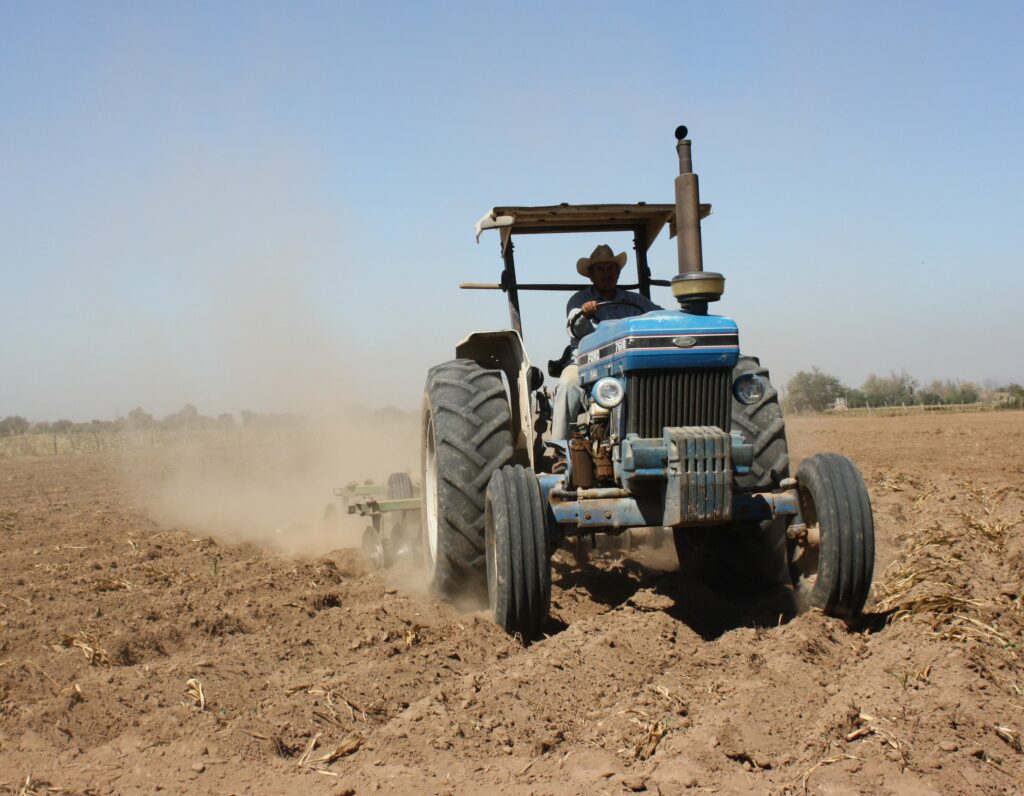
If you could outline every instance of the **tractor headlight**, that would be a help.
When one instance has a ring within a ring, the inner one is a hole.
[[[592,389],[592,396],[595,402],[601,407],[607,409],[613,408],[621,403],[625,394],[625,390],[622,382],[615,378],[611,377],[605,377],[598,380]]]
[[[766,384],[764,379],[755,374],[745,374],[736,379],[733,386],[733,391],[736,398],[742,403],[748,405],[753,405],[758,403],[764,398],[766,390]]]

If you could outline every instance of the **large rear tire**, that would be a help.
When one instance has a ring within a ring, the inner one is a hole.
[[[510,407],[499,371],[486,370],[471,360],[453,360],[434,367],[429,372],[424,397],[422,415],[422,441],[423,493],[422,497],[423,557],[432,590],[446,599],[484,599],[486,595],[486,572],[484,546],[484,502],[487,486],[493,473],[511,460],[513,453]]]
[[[808,531],[806,539],[790,541],[790,569],[799,610],[818,608],[828,615],[848,620],[855,619],[861,612],[870,591],[874,565],[874,526],[869,496],[859,471],[848,458],[834,453],[821,453],[803,460],[797,471],[798,491],[803,519]]]
[[[545,511],[539,483],[533,470],[516,465],[504,467],[492,475],[486,494],[484,518],[488,593],[489,603],[495,622],[510,634],[517,634],[526,642],[538,637],[549,613],[551,585],[550,554],[544,519]]]
[[[733,383],[741,376],[751,374],[759,376],[765,382],[765,393],[760,402],[748,406],[733,397],[731,415],[732,430],[741,432],[746,442],[754,447],[754,459],[749,473],[736,475],[736,486],[740,492],[769,491],[778,486],[780,481],[788,476],[790,463],[783,416],[777,391],[771,384],[768,370],[760,365],[755,357],[741,356],[732,372]]]

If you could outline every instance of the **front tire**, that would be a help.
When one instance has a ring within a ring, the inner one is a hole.
[[[821,453],[805,459],[798,468],[797,478],[802,516],[808,531],[804,539],[790,541],[789,560],[798,609],[820,608],[827,615],[853,621],[861,612],[871,587],[874,564],[874,526],[869,496],[859,471],[849,458],[833,453]]]
[[[472,360],[453,360],[434,367],[428,375],[422,410],[422,445],[423,491],[422,499],[423,557],[432,590],[446,599],[482,599],[486,594],[486,573],[484,547],[484,502],[487,486],[493,473],[511,460],[513,452],[510,408],[500,373],[483,368]]]
[[[484,515],[488,595],[489,603],[495,622],[509,633],[528,641],[538,637],[549,613],[551,585],[550,556],[544,518],[545,512],[539,483],[533,470],[516,465],[504,467],[493,475],[487,488]]]

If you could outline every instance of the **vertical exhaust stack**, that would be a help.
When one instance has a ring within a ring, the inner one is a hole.
[[[695,314],[707,314],[708,303],[719,299],[724,292],[724,277],[718,273],[703,271],[703,264],[700,217],[699,179],[692,169],[691,142],[687,137],[687,127],[681,126],[675,130],[680,175],[675,178],[676,229],[678,262],[678,275],[671,280],[672,291],[683,311]]]
[[[702,247],[699,208],[699,178],[692,170],[691,142],[687,137],[687,127],[681,126],[676,129],[677,144],[676,148],[679,159],[679,175],[675,179],[676,224],[677,232],[678,266],[679,274],[703,272]]]

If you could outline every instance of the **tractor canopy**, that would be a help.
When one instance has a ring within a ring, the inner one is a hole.
[[[651,285],[670,286],[670,281],[652,279],[647,260],[648,249],[664,227],[668,224],[670,237],[676,234],[676,204],[649,204],[641,202],[634,204],[605,204],[533,206],[500,206],[492,208],[474,225],[477,241],[485,230],[498,229],[501,237],[501,254],[504,266],[499,283],[461,283],[460,288],[501,290],[507,294],[512,327],[522,336],[519,290],[557,291],[576,291],[587,285],[579,283],[520,283],[517,278],[512,239],[516,235],[603,232],[632,232],[636,254],[637,282],[630,284],[619,284],[625,290],[635,289],[649,299]],[[713,212],[710,204],[699,204],[699,218],[705,218]]]
[[[603,204],[571,205],[567,203],[550,206],[495,206],[475,224],[477,242],[485,229],[497,229],[501,230],[502,250],[506,248],[509,238],[514,234],[544,234],[574,232],[642,231],[645,250],[650,247],[665,224],[669,224],[671,237],[675,237],[675,204],[649,204],[642,202],[634,204]],[[711,204],[701,204],[700,208],[701,218],[707,217],[712,211]]]

